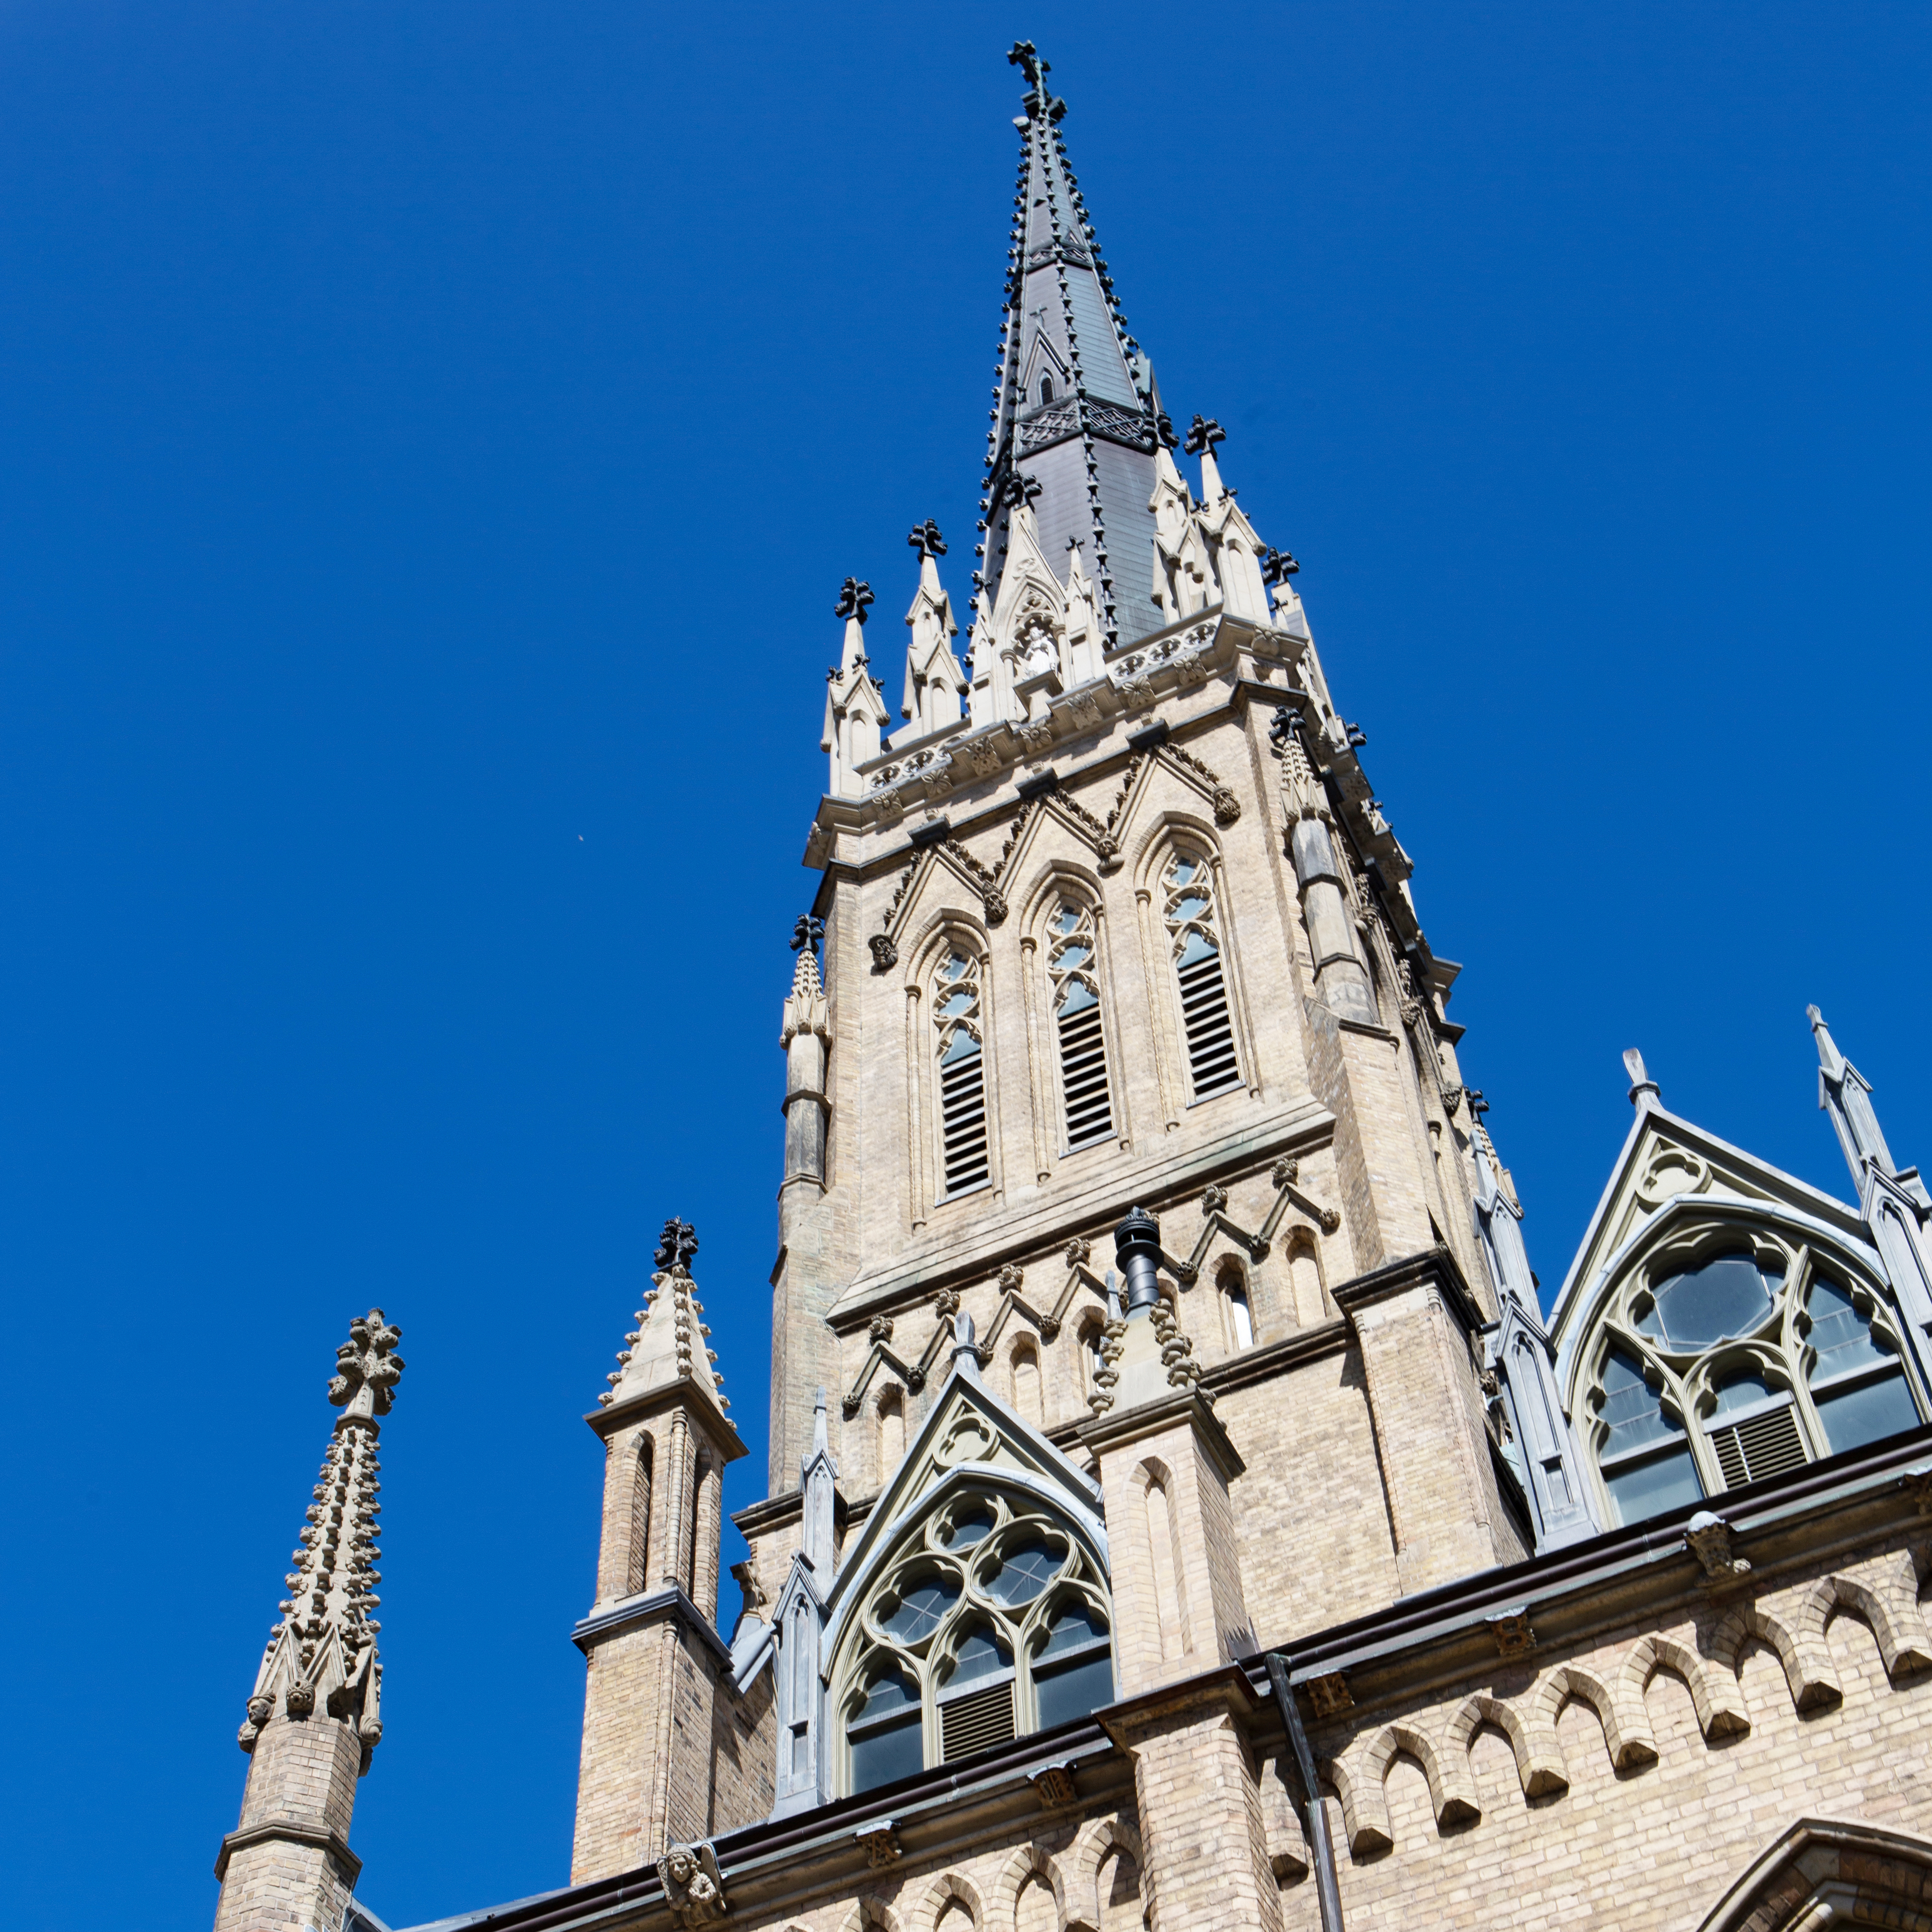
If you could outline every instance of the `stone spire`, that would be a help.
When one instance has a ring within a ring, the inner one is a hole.
[[[1520,1231],[1522,1210],[1481,1117],[1484,1107],[1480,1094],[1468,1094],[1477,1184],[1474,1205],[1476,1234],[1501,1313],[1500,1321],[1486,1332],[1486,1369],[1495,1381],[1491,1406],[1500,1406],[1505,1423],[1504,1452],[1514,1467],[1529,1504],[1538,1553],[1582,1540],[1598,1531],[1576,1442],[1564,1412],[1556,1378],[1553,1346],[1543,1322],[1539,1298]]]
[[[1916,1168],[1900,1172],[1894,1163],[1872,1103],[1870,1084],[1838,1051],[1819,1007],[1806,1009],[1820,1058],[1820,1106],[1831,1118],[1858,1195],[1862,1212],[1912,1331],[1914,1354],[1928,1383],[1932,1383],[1932,1200]]]
[[[216,1869],[223,1887],[215,1921],[218,1932],[295,1923],[330,1932],[340,1927],[360,1865],[346,1844],[356,1786],[382,1734],[376,1652],[378,1470],[379,1420],[389,1412],[404,1364],[394,1352],[400,1333],[376,1309],[352,1321],[327,1394],[340,1409],[286,1582],[289,1591],[262,1659],[238,1741],[251,1760],[238,1828],[224,1839]]]
[[[716,1352],[706,1346],[711,1331],[702,1319],[703,1305],[697,1298],[688,1267],[699,1245],[692,1225],[674,1217],[666,1222],[655,1257],[657,1268],[636,1318],[640,1325],[626,1336],[626,1347],[618,1354],[619,1369],[607,1377],[611,1388],[598,1398],[601,1407],[620,1406],[688,1380],[722,1414],[730,1406],[722,1389],[722,1377],[716,1369]]]
[[[824,933],[824,922],[807,915],[798,920],[790,944],[798,956],[791,990],[784,1004],[780,1045],[787,1054],[787,1084],[784,1107],[786,1124],[786,1156],[782,1191],[795,1180],[809,1183],[812,1199],[823,1192],[826,1181],[826,1122],[830,1104],[825,1088],[826,1056],[831,1040],[828,1002],[821,982],[816,950]]]
[[[880,681],[872,676],[862,635],[868,609],[874,599],[868,584],[849,577],[844,583],[833,613],[845,620],[841,663],[828,669],[826,698],[820,748],[830,754],[830,792],[835,796],[856,797],[862,795],[865,783],[861,769],[880,754],[883,733],[890,722]]]
[[[1006,566],[1014,502],[1008,484],[1026,475],[1041,486],[1033,507],[1041,550],[1052,560],[1064,558],[1070,540],[1079,543],[1098,597],[1100,620],[1110,646],[1151,633],[1168,620],[1152,599],[1150,498],[1154,488],[1156,452],[1168,429],[1150,364],[1130,338],[1058,129],[1066,107],[1046,86],[1047,65],[1030,43],[1017,43],[1008,58],[1024,71],[1028,84],[1018,127],[1022,148],[1010,249],[1006,303],[981,510],[983,567],[974,584],[997,594]]]
[[[918,551],[920,559],[919,587],[904,620],[910,631],[901,716],[914,721],[909,739],[924,738],[960,722],[962,697],[968,686],[950,643],[958,628],[949,598],[940,583],[936,560],[947,550],[935,521],[931,518],[909,533],[908,543]]]

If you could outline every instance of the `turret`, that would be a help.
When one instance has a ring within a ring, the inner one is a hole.
[[[1932,1200],[1916,1168],[1897,1169],[1874,1109],[1870,1083],[1840,1054],[1818,1006],[1807,1008],[1820,1058],[1820,1106],[1831,1118],[1858,1195],[1862,1210],[1905,1316],[1913,1328],[1916,1354],[1924,1361],[1932,1325]]]
[[[376,1608],[378,1426],[390,1408],[404,1364],[394,1352],[400,1333],[376,1310],[352,1322],[327,1393],[341,1413],[334,1426],[286,1584],[289,1589],[260,1666],[238,1741],[250,1759],[239,1826],[224,1840],[215,1872],[223,1885],[215,1921],[217,1932],[263,1932],[291,1925],[338,1932],[361,1866],[347,1843],[357,1785],[381,1736]]]
[[[1577,1444],[1563,1410],[1552,1342],[1541,1318],[1540,1300],[1521,1234],[1522,1208],[1481,1117],[1485,1106],[1479,1094],[1468,1094],[1478,1182],[1474,1204],[1475,1232],[1502,1318],[1486,1332],[1486,1360],[1504,1421],[1504,1453],[1515,1469],[1530,1510],[1535,1550],[1539,1553],[1581,1540],[1599,1531]]]
[[[605,1444],[604,1498],[596,1600],[572,1634],[588,1664],[573,1870],[578,1881],[632,1868],[657,1857],[670,1843],[706,1834],[707,1796],[718,1772],[712,1724],[729,1693],[729,1651],[716,1627],[724,1466],[746,1453],[731,1423],[689,1266],[698,1246],[691,1224],[674,1218],[665,1223],[650,1289],[598,1409],[586,1419]],[[703,1720],[674,1727],[668,1721],[674,1694]]]
[[[828,1004],[820,976],[817,950],[824,934],[823,921],[802,915],[796,923],[790,945],[798,956],[791,989],[784,1004],[780,1043],[787,1056],[785,1159],[781,1197],[796,1183],[805,1183],[813,1198],[823,1192],[826,1180],[827,1100],[825,1087],[826,1055],[831,1040]]]
[[[831,756],[828,791],[835,796],[857,797],[865,790],[862,768],[879,757],[889,718],[880,681],[872,676],[862,634],[868,608],[874,599],[868,584],[848,577],[843,586],[833,614],[846,620],[840,664],[828,670],[826,700],[820,748]]]
[[[936,560],[947,550],[935,521],[930,518],[909,533],[908,541],[920,557],[919,585],[905,620],[910,631],[901,716],[913,721],[910,739],[923,739],[960,722],[962,698],[968,686],[951,646],[957,628],[948,596],[940,584]]]

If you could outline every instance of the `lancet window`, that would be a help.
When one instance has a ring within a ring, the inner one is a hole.
[[[1163,873],[1163,915],[1176,972],[1181,1024],[1193,1100],[1198,1102],[1240,1084],[1210,866],[1204,858],[1176,854]]]
[[[1616,1519],[1628,1524],[1916,1426],[1922,1418],[1887,1300],[1876,1287],[1768,1233],[1717,1231],[1689,1246],[1681,1242],[1632,1275],[1605,1315],[1588,1405],[1597,1467]]]
[[[845,1744],[844,1789],[855,1793],[1082,1716],[1111,1702],[1114,1696],[1109,1601],[1100,1567],[1064,1523],[1033,1504],[989,1489],[962,1491],[909,1537],[863,1605],[836,1699]]]
[[[934,974],[933,994],[939,1081],[939,1123],[942,1198],[965,1193],[987,1184],[989,1170],[979,962],[956,946],[944,953]]]
[[[1113,1136],[1107,1059],[1099,986],[1096,922],[1093,908],[1072,898],[1061,899],[1048,920],[1046,961],[1059,1056],[1067,1151],[1072,1152],[1107,1141]]]

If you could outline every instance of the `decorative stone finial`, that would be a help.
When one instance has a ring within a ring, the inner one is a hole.
[[[867,620],[867,608],[875,601],[868,583],[850,577],[844,580],[833,614],[844,620],[855,620],[862,627]]]
[[[1010,508],[1030,507],[1042,494],[1043,487],[1038,478],[1030,474],[1016,473],[1007,476],[1001,487],[1000,501]]]
[[[1279,586],[1288,578],[1299,573],[1300,568],[1298,560],[1289,553],[1270,547],[1264,552],[1262,561],[1262,573],[1264,582],[1272,586]]]
[[[392,1352],[400,1340],[400,1328],[386,1324],[382,1310],[373,1308],[366,1316],[356,1318],[350,1324],[350,1340],[338,1350],[336,1372],[328,1386],[330,1404],[346,1409],[345,1419],[386,1416],[406,1364]]]
[[[1050,70],[1050,64],[1039,57],[1034,43],[1030,40],[1016,41],[1007,57],[1010,64],[1018,65],[1023,69],[1030,88],[1036,92],[1044,93],[1044,76]]]
[[[934,519],[928,518],[922,524],[915,526],[907,538],[909,546],[914,548],[922,558],[941,556],[946,554],[946,546]]]
[[[655,1256],[656,1266],[661,1271],[682,1270],[688,1274],[689,1264],[700,1245],[693,1226],[674,1216],[667,1220]]]
[[[1641,1052],[1634,1048],[1625,1050],[1622,1058],[1632,1082],[1628,1095],[1634,1106],[1640,1108],[1660,1103],[1660,1090],[1657,1083],[1648,1078]]]
[[[824,934],[824,927],[823,920],[808,914],[800,916],[796,922],[790,943],[790,950],[798,952],[809,949],[815,956]]]
[[[1197,413],[1193,418],[1184,446],[1186,453],[1196,455],[1211,454],[1216,446],[1226,440],[1226,432],[1215,419],[1203,418]]]

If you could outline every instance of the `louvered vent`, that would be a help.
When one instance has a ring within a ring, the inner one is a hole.
[[[1807,1461],[1794,1408],[1787,1403],[1730,1426],[1710,1431],[1710,1437],[1728,1488],[1732,1489],[1800,1467]]]
[[[950,1197],[984,1184],[988,1177],[982,1053],[976,1048],[941,1066],[941,1099],[945,1193]]]
[[[1061,1015],[1058,1024],[1069,1150],[1080,1148],[1112,1138],[1112,1129],[1100,1010],[1096,1004]]]
[[[1238,1084],[1239,1078],[1220,956],[1210,951],[1178,970],[1184,1028],[1195,1097],[1198,1100]]]
[[[952,1762],[995,1744],[1011,1742],[1014,1736],[1012,1681],[1009,1680],[959,1698],[941,1706],[943,1755],[944,1761]]]

